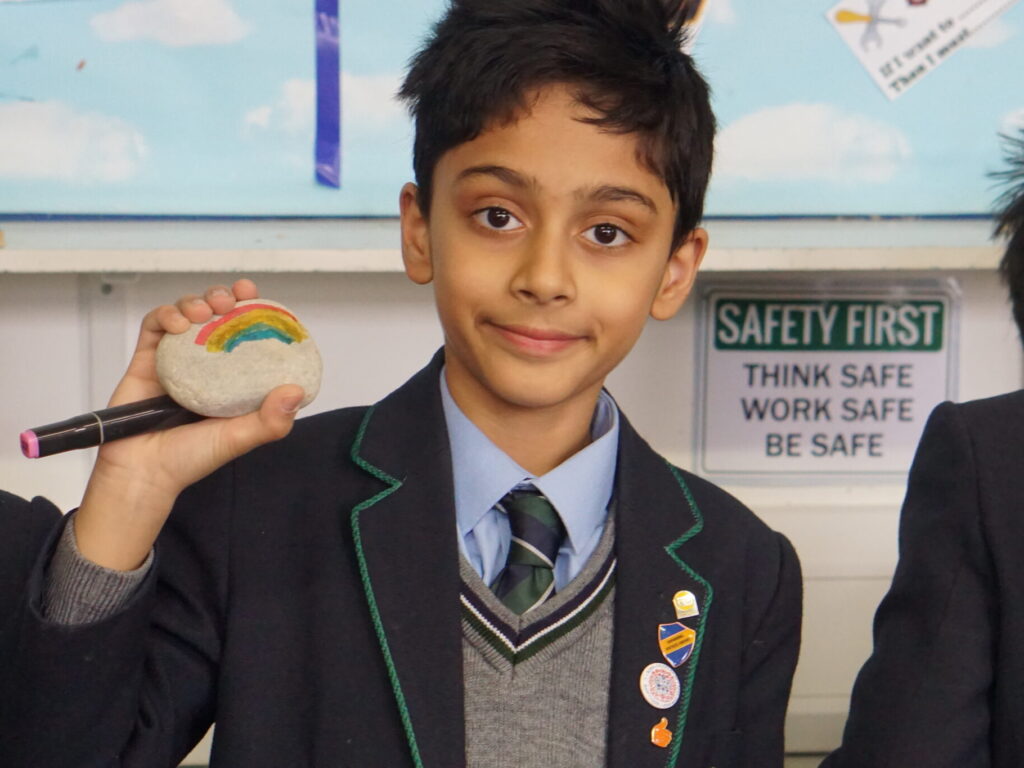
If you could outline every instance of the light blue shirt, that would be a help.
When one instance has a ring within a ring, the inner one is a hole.
[[[611,396],[602,389],[600,393],[591,427],[592,442],[545,475],[536,477],[520,466],[492,442],[461,410],[450,395],[442,369],[441,393],[452,457],[455,507],[460,550],[487,585],[492,584],[505,565],[511,536],[507,517],[493,507],[509,490],[524,484],[535,486],[551,501],[565,526],[567,535],[555,562],[555,587],[559,591],[576,576],[596,547],[604,528],[608,507],[614,486],[619,430],[618,410]]]

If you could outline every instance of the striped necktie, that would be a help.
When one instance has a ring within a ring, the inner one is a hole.
[[[495,506],[508,516],[512,536],[506,565],[491,587],[497,596],[512,612],[522,615],[543,603],[554,591],[554,563],[565,534],[560,518],[548,499],[534,488],[510,491]]]

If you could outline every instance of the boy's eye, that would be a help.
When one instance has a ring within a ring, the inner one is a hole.
[[[511,230],[523,225],[518,219],[506,209],[496,206],[492,206],[473,213],[473,218],[479,223],[491,229],[500,230]]]
[[[626,232],[619,227],[615,225],[607,223],[602,223],[589,228],[584,232],[584,236],[592,242],[604,246],[617,246],[624,245],[632,240]]]

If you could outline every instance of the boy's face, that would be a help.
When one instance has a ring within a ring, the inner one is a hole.
[[[622,360],[638,338],[648,316],[667,320],[685,300],[706,245],[706,233],[697,229],[680,248],[670,251],[676,210],[665,184],[639,162],[635,135],[607,133],[578,119],[589,114],[562,85],[539,89],[529,111],[510,124],[495,123],[477,137],[444,153],[434,170],[430,220],[421,215],[413,184],[406,185],[401,196],[404,259],[408,276],[419,284],[432,281],[446,345],[447,382],[455,399],[471,419],[482,411],[502,415],[513,409],[577,408],[588,419],[606,375]]]

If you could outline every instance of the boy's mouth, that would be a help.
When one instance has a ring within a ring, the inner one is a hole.
[[[516,325],[503,325],[492,322],[492,327],[505,339],[518,349],[536,354],[549,354],[561,351],[584,338],[583,336],[553,329],[547,329]]]

